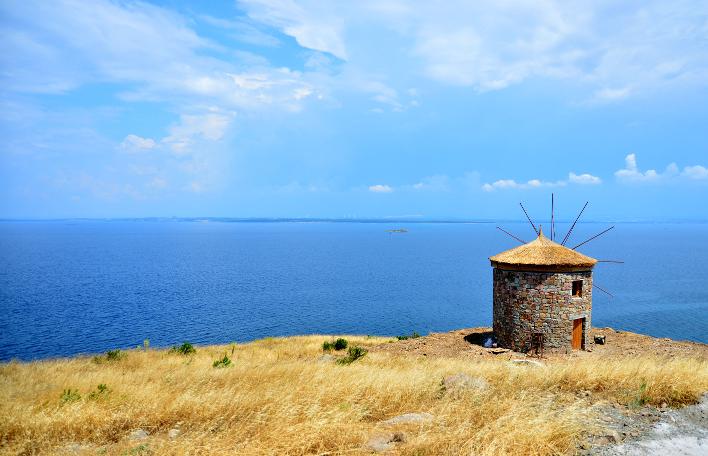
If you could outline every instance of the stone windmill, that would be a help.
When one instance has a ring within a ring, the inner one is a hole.
[[[584,350],[587,346],[591,327],[592,299],[593,287],[603,290],[593,284],[592,272],[595,265],[600,261],[575,251],[580,246],[609,231],[612,227],[571,248],[565,246],[575,225],[585,209],[587,202],[561,243],[554,242],[555,222],[553,212],[553,194],[552,201],[550,239],[545,236],[541,227],[537,228],[522,205],[524,211],[536,234],[536,239],[527,243],[498,227],[523,244],[489,258],[493,268],[493,331],[499,346],[521,352],[569,352],[573,350]]]

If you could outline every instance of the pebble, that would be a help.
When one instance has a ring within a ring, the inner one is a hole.
[[[137,429],[132,431],[129,435],[129,439],[132,440],[142,440],[146,439],[149,435],[150,434],[146,431],[142,429]]]
[[[177,438],[180,434],[182,432],[178,429],[174,428],[168,431],[168,435],[169,439],[173,440]]]

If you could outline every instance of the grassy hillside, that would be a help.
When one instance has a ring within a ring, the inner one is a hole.
[[[388,338],[347,337],[349,344],[371,349],[365,356],[346,365],[323,355],[322,343],[334,339],[325,335],[262,340],[240,345],[196,347],[196,353],[188,354],[165,350],[133,350],[95,358],[87,357],[28,363],[12,363],[0,365],[0,452],[11,454],[54,453],[67,451],[77,454],[361,454],[371,452],[365,447],[370,438],[402,431],[391,452],[398,454],[571,454],[587,437],[588,432],[601,428],[600,409],[609,402],[638,407],[649,404],[678,406],[694,402],[708,387],[708,359],[648,356],[607,359],[562,359],[550,361],[544,366],[520,365],[498,359],[474,360],[403,356],[374,349],[374,345],[388,343]],[[442,379],[460,372],[479,380],[473,387],[443,388]],[[432,414],[430,421],[389,425],[382,422],[397,415],[419,412]],[[141,439],[130,436],[138,428],[150,435]],[[231,362],[216,365],[226,355]],[[345,357],[346,349],[332,354]]]

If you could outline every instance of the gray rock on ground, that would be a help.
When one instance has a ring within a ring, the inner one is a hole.
[[[181,433],[180,429],[175,428],[168,430],[168,438],[172,440],[176,439],[180,434]]]
[[[373,437],[367,442],[366,447],[370,450],[376,452],[382,452],[390,450],[394,448],[396,443],[401,443],[406,442],[407,438],[406,434],[401,432],[394,433],[390,433]]]
[[[142,440],[146,439],[149,435],[150,434],[146,431],[142,429],[136,429],[131,432],[128,437],[131,440]]]
[[[327,363],[332,362],[337,358],[330,354],[322,354],[317,360],[318,362],[323,363]]]

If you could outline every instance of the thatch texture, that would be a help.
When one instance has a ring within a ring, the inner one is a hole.
[[[567,268],[572,270],[592,268],[596,264],[597,260],[570,249],[546,238],[541,231],[537,239],[515,248],[503,252],[489,258],[493,267],[530,270],[539,266],[541,270],[552,269],[563,269]]]

